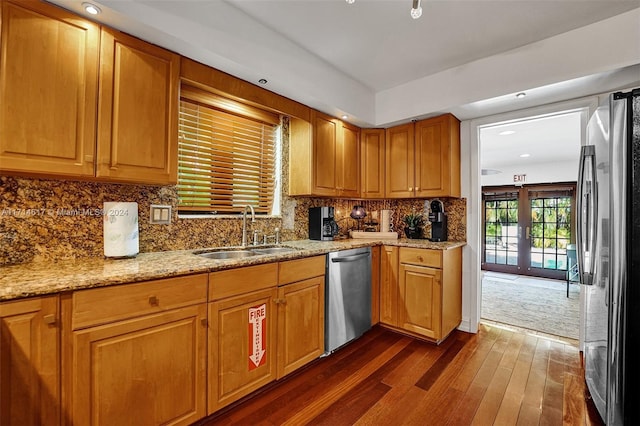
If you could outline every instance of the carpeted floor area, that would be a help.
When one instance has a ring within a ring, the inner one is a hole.
[[[562,281],[542,279],[513,275],[492,273],[486,272],[483,277],[482,286],[482,310],[481,317],[493,321],[573,339],[579,339],[579,297],[580,285],[571,283],[569,298],[566,297],[566,283]]]

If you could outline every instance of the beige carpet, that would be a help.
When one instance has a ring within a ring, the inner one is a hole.
[[[579,339],[579,297],[580,285],[571,283],[569,298],[566,297],[566,283],[562,281],[541,279],[534,279],[529,277],[492,273],[485,273],[482,282],[482,318],[497,322],[573,339]]]

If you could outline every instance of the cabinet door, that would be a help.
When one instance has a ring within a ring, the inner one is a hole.
[[[85,425],[191,424],[206,415],[206,305],[205,303],[73,332],[73,360],[70,364],[72,369],[72,424]]]
[[[284,286],[278,288],[278,366],[277,370],[279,379],[320,356],[324,351],[324,275]]]
[[[358,128],[342,123],[341,126],[341,132],[339,155],[337,162],[339,165],[338,176],[338,183],[339,195],[342,197],[360,197],[359,172],[359,156],[360,150],[359,143],[360,133]]]
[[[338,184],[336,159],[338,154],[337,138],[338,124],[337,120],[315,111],[312,111],[313,141],[313,184],[312,193],[315,195],[321,195],[332,196],[337,195]]]
[[[103,29],[101,37],[101,59],[98,131],[98,153],[97,176],[119,181],[156,184],[171,184],[177,182],[177,133],[179,69],[180,56],[114,30]]]
[[[398,277],[398,247],[386,246],[381,246],[380,269],[380,322],[392,326],[398,326]]]
[[[0,303],[0,425],[55,425],[60,423],[60,402],[59,383],[60,378],[58,296],[51,296]]]
[[[381,246],[375,246],[371,248],[371,294],[372,298],[371,307],[371,312],[372,326],[380,322],[380,278],[381,256]]]
[[[361,134],[360,153],[361,157],[360,166],[361,197],[365,198],[385,198],[385,133],[384,129],[363,129]]]
[[[276,311],[272,308],[278,289],[273,288],[259,291],[210,303],[209,365],[208,380],[209,397],[208,410],[209,414],[235,401],[270,382],[276,379],[275,344]]]
[[[409,123],[404,125],[394,127],[386,130],[385,167],[386,174],[385,189],[386,198],[409,198],[414,196],[414,123]]]
[[[417,197],[449,196],[456,197],[460,196],[460,161],[459,122],[451,114],[441,116],[417,122],[415,138],[416,166],[415,172],[416,180],[415,192]]]
[[[441,270],[432,268],[401,263],[399,269],[399,327],[407,331],[413,332],[438,341],[441,337],[441,309],[442,305],[441,298]]]
[[[48,175],[81,176],[93,176],[96,126],[97,75],[99,48],[99,27],[64,10],[41,2],[15,2],[1,1],[0,64],[0,171],[27,172]]]

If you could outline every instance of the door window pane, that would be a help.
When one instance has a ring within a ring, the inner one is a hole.
[[[531,267],[558,270],[567,270],[566,248],[571,238],[571,229],[570,225],[571,215],[571,197],[559,197],[537,198],[530,200],[531,216],[532,221],[531,228]]]
[[[518,203],[517,199],[509,199],[507,200],[485,200],[484,204],[485,212],[485,226],[484,259],[485,263],[505,265],[518,265],[518,245],[517,241],[518,223]]]

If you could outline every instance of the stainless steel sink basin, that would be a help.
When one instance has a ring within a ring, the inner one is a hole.
[[[249,257],[259,255],[277,254],[297,251],[297,249],[283,246],[274,246],[270,247],[257,247],[253,248],[247,247],[246,249],[232,248],[226,249],[222,248],[218,249],[214,249],[210,251],[198,252],[194,253],[200,256],[211,259],[236,259]]]
[[[200,253],[197,255],[211,259],[234,259],[255,256],[256,254],[251,251],[247,250],[223,250],[219,251],[216,251]]]
[[[260,254],[273,254],[286,253],[296,251],[296,249],[288,247],[284,247],[280,246],[281,247],[275,247],[259,248],[251,249],[251,251]]]

